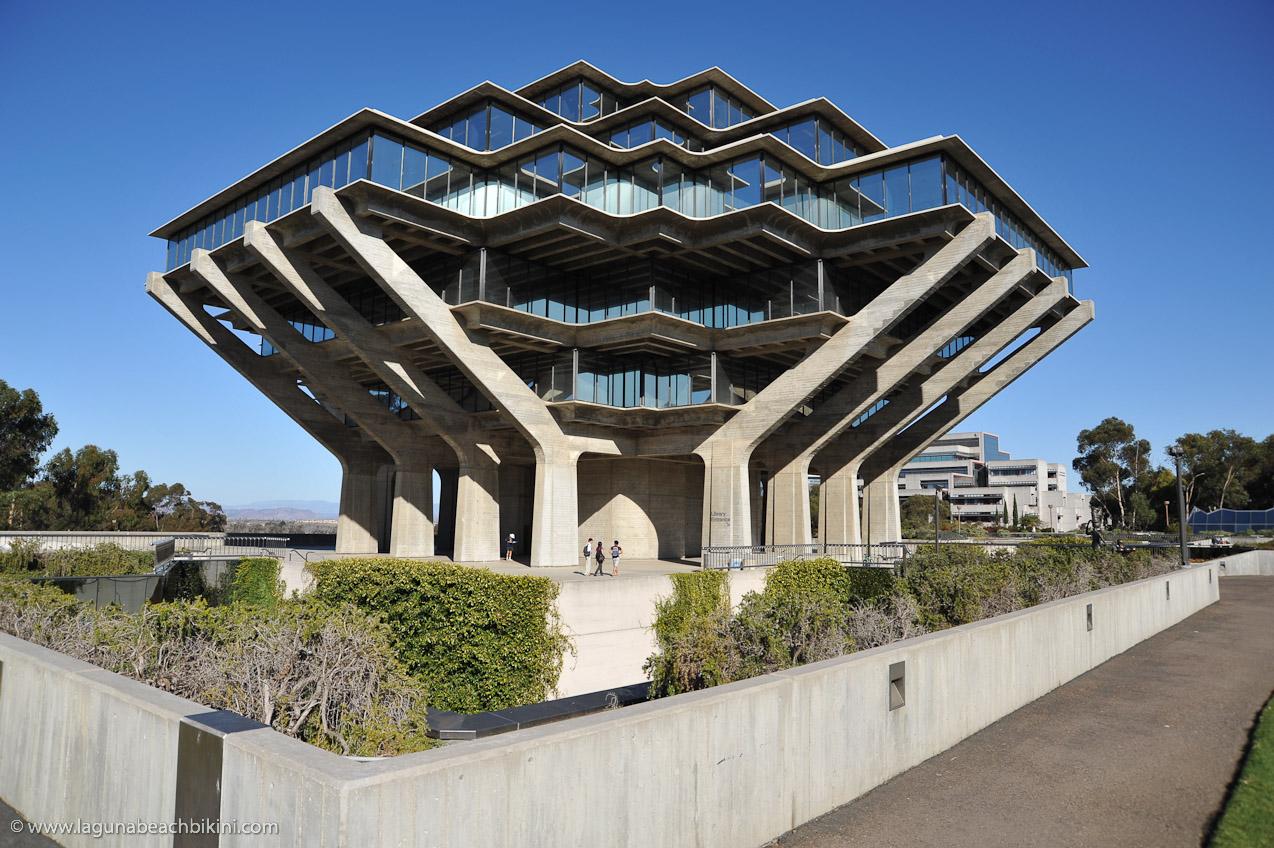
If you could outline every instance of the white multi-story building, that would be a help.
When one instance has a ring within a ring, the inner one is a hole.
[[[952,432],[938,439],[918,454],[900,470],[898,484],[900,497],[927,493],[935,489],[947,491],[954,519],[984,523],[1000,523],[1013,516],[1015,504],[1018,516],[1035,515],[1039,517],[1041,527],[1062,531],[1077,529],[1091,519],[1088,495],[1068,492],[1066,466],[1039,459],[1016,459],[1000,449],[998,435],[982,432]]]

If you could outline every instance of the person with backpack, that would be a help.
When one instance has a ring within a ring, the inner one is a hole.
[[[515,547],[516,547],[516,537],[514,533],[510,532],[507,537],[505,547],[506,551],[505,556],[505,561],[512,561]]]
[[[619,576],[620,571],[619,567],[622,554],[622,548],[619,544],[618,540],[614,540],[610,550],[612,565],[612,576]]]
[[[596,572],[594,572],[592,576],[604,576],[605,574],[604,570],[605,554],[602,546],[599,541],[596,546],[595,551],[595,559],[597,566]]]
[[[593,538],[590,536],[583,548],[583,554],[584,566],[583,571],[586,577],[589,575],[589,569],[591,564],[593,549]]]

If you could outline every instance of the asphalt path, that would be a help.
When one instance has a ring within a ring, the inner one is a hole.
[[[1206,838],[1239,768],[1254,720],[1274,688],[1274,579],[1263,577],[1222,577],[1221,600],[1177,625],[1149,639],[852,802],[783,836],[774,844],[788,848],[928,846],[983,848],[998,846],[1199,846]]]

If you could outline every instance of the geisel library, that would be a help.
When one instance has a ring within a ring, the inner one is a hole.
[[[624,83],[582,61],[514,91],[486,82],[407,121],[363,109],[154,231],[168,242],[166,273],[149,275],[147,292],[339,459],[344,472],[337,550],[494,561],[504,534],[515,532],[531,565],[576,565],[585,537],[621,538],[627,557],[693,558],[706,546],[802,543],[811,538],[808,480],[820,479],[819,539],[832,544],[899,539],[898,469],[1093,319],[1093,304],[1072,297],[1071,275],[1083,259],[959,137],[943,135],[890,148],[824,98],[778,109],[716,67],[671,84]],[[440,480],[441,504],[434,515],[434,475]]]

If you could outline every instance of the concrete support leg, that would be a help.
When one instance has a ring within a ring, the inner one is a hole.
[[[898,493],[898,473],[896,469],[890,469],[880,476],[866,484],[864,489],[863,522],[865,529],[864,542],[875,544],[900,541],[902,537],[900,518],[900,499]]]
[[[453,560],[459,562],[483,562],[500,558],[501,528],[499,465],[492,456],[477,448],[465,456],[457,474],[456,489],[456,513],[454,529]],[[514,532],[518,532],[517,528],[509,528]]]
[[[426,557],[434,555],[435,536],[433,518],[433,480],[432,469],[427,467],[408,469],[400,467],[395,474],[390,543],[390,554],[397,556]]]
[[[575,566],[578,561],[577,548],[578,520],[577,455],[572,453],[554,454],[541,454],[537,452],[535,475],[530,566]]]
[[[862,544],[857,485],[858,463],[848,463],[824,475],[820,488],[820,507],[819,511],[820,541],[826,544]]]
[[[752,534],[750,477],[747,458],[726,457],[718,458],[711,455],[705,457],[702,546],[749,546],[753,544]]]
[[[346,554],[374,554],[378,552],[381,520],[380,476],[381,466],[349,463],[345,463],[342,477],[336,545],[336,552]]]
[[[766,543],[778,545],[810,544],[812,540],[808,477],[808,465],[798,459],[781,469],[770,479],[767,495],[767,524]]]

